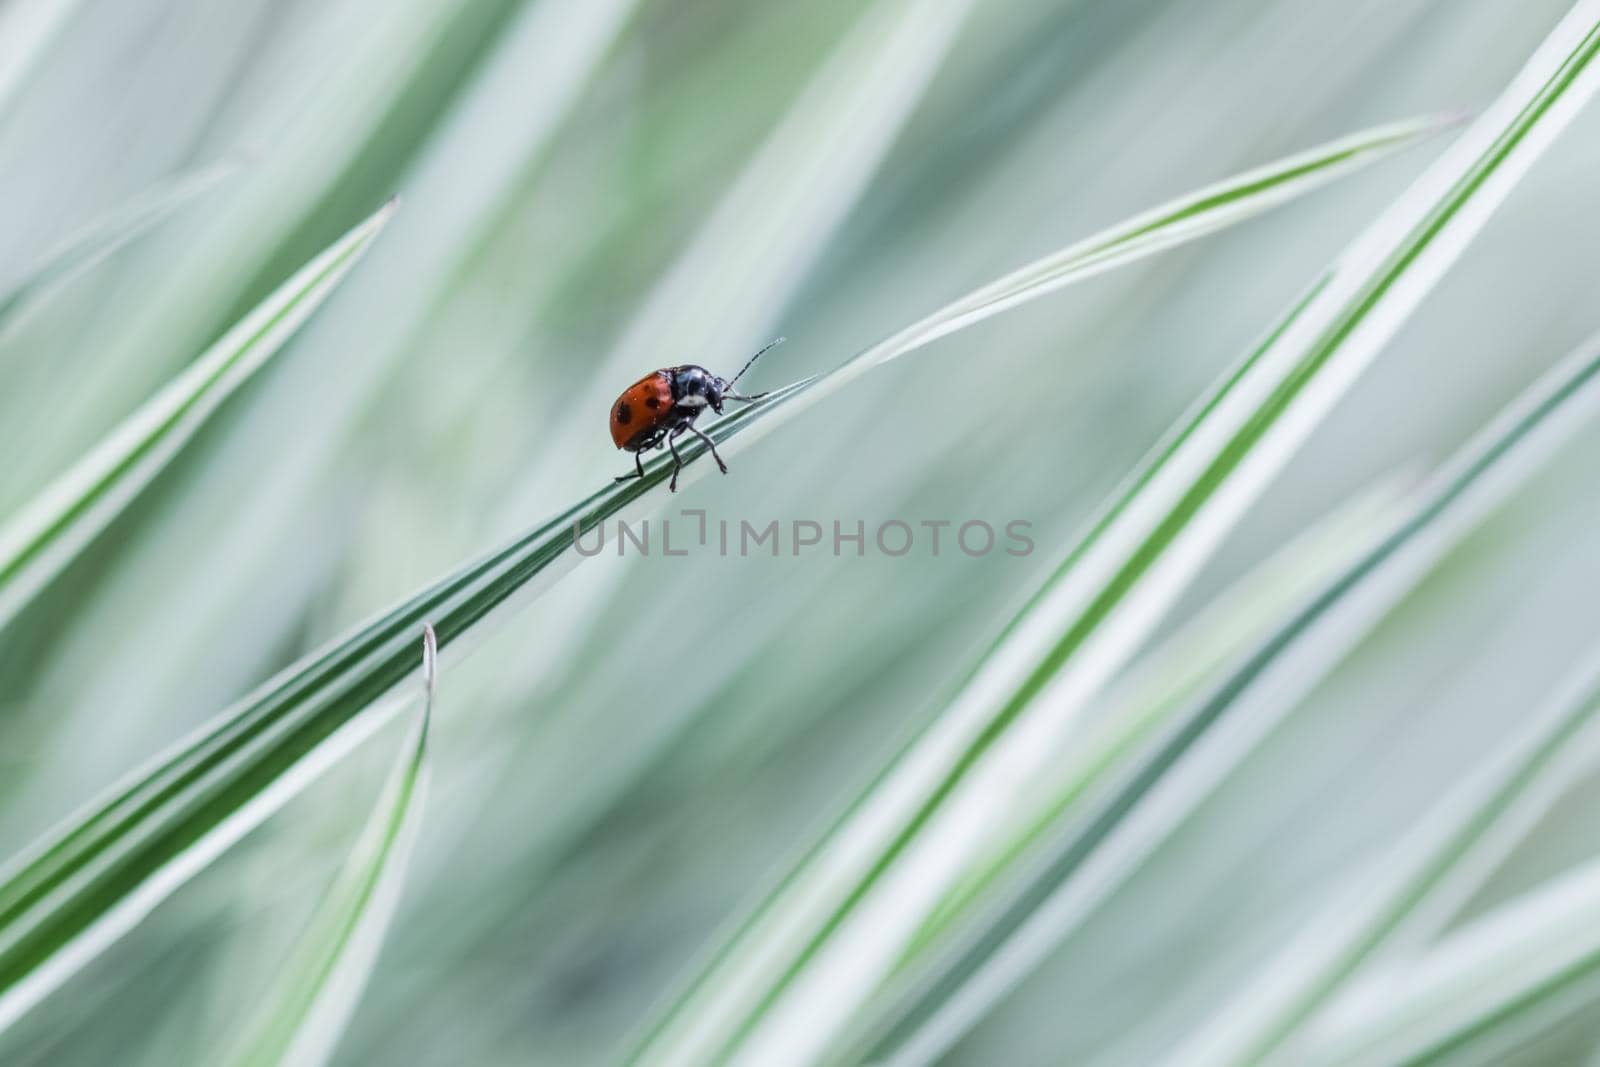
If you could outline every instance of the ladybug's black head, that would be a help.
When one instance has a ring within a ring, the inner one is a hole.
[[[722,414],[724,394],[728,387],[728,382],[697,365],[684,365],[674,368],[670,375],[673,400],[683,406],[710,406],[717,414]]]
[[[707,406],[722,415],[725,397],[747,402],[757,400],[767,395],[746,396],[734,392],[733,387],[761,355],[784,340],[780,337],[757,352],[732,379],[724,379],[697,365],[682,365],[668,370],[674,406],[684,409],[696,409]]]

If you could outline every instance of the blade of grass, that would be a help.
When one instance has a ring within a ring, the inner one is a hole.
[[[433,630],[424,630],[423,707],[362,832],[255,1019],[225,1062],[236,1067],[318,1067],[328,1060],[372,970],[398,900],[421,815],[427,787],[426,747],[437,682],[437,644]]]
[[[1011,815],[1018,791],[1086,703],[1134,651],[1240,514],[1456,259],[1508,193],[1594,90],[1600,4],[1584,0],[1562,22],[1490,110],[1357,240],[1335,266],[1142,468],[983,659],[929,729],[896,759],[802,865],[781,883],[692,986],[648,1032],[633,1058],[645,1063],[681,1063],[730,1058],[762,1063],[811,1062],[845,1029],[991,832]],[[973,299],[983,308],[1005,300],[1004,291],[984,290]],[[919,327],[936,334],[947,322],[939,322]]]
[[[1093,787],[1203,693],[1264,639],[1278,622],[1350,564],[1399,519],[1404,501],[1397,482],[1384,482],[1326,517],[1239,581],[1149,655],[1144,666],[1106,695],[1105,705],[1109,710],[1083,738],[1064,747],[1013,829],[997,835],[985,859],[979,860],[934,913],[906,950],[907,961],[926,951],[958,920],[971,913],[989,888],[1021,865],[1024,854],[1044,846]]]
[[[64,241],[24,277],[0,293],[0,338],[22,321],[31,307],[170,215],[216,189],[236,168],[230,163],[219,163],[163,182],[90,223]]]
[[[1458,123],[1460,116],[1448,115],[1417,118],[1370,129],[1224,180],[1135,217],[1035,261],[952,302],[866,352],[824,378],[825,386],[810,398],[815,403],[868,370],[1009,309],[1066,286],[1227,227],[1289,201],[1381,157]]]
[[[1320,1023],[1289,1050],[1304,1067],[1352,1067],[1443,1062],[1457,1057],[1468,1062],[1495,1062],[1513,1046],[1527,1024],[1569,1013],[1595,1001],[1600,984],[1600,863],[1591,862],[1529,892],[1468,925],[1410,965],[1387,970],[1352,991],[1350,1008]]]
[[[1435,894],[1465,867],[1485,868],[1470,861],[1487,846],[1497,853],[1508,842],[1505,827],[1522,828],[1532,802],[1539,810],[1555,799],[1556,792],[1593,754],[1571,755],[1600,712],[1600,670],[1591,664],[1566,686],[1563,693],[1450,795],[1370,871],[1356,878],[1350,890],[1306,925],[1302,933],[1202,1030],[1173,1055],[1171,1062],[1186,1064],[1257,1064],[1311,1018],[1407,919],[1426,907]]]
[[[353,229],[287,281],[167,385],[29,503],[0,530],[0,628],[6,623],[93,539],[170,460],[226,398],[262,366],[312,314],[353,267],[394,212],[393,201]]]
[[[411,641],[418,628],[432,619],[445,655],[458,655],[498,617],[543,591],[579,560],[572,539],[610,518],[633,518],[652,505],[645,498],[671,475],[670,457],[648,465],[644,479],[609,484],[512,542],[449,575],[271,679],[10,864],[0,877],[0,1030],[136,923],[170,893],[391,717],[397,708],[397,690],[412,666]],[[736,451],[865,370],[1083,275],[1081,256],[1052,256],[1050,270],[1004,286],[987,304],[965,299],[847,362],[839,370],[775,390],[767,400],[724,418],[706,431],[723,449]],[[1219,211],[1236,218],[1242,202],[1278,203],[1283,186],[1304,190],[1437,130],[1436,122],[1419,122],[1350,138],[1234,183],[1224,183],[1163,213],[1193,236],[1203,231],[1194,221],[1200,212]],[[1149,217],[1081,245],[1097,257],[1109,246],[1135,241],[1144,252],[1155,251]],[[693,462],[706,447],[698,443],[682,450],[689,461],[680,482],[703,476],[707,465]]]
[[[895,1005],[897,1025],[884,1042],[890,1064],[921,1064],[935,1058],[1068,935],[1115,890],[1286,713],[1454,545],[1525,480],[1600,404],[1600,339],[1596,339],[1543,378],[1433,478],[1402,521],[1264,641],[1239,668],[1194,706],[1107,791],[1075,814],[1066,834],[1024,872],[961,944],[928,965],[912,1004]]]

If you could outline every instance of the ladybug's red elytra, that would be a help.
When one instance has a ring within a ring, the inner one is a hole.
[[[716,450],[713,440],[693,424],[707,407],[722,415],[724,400],[755,401],[769,394],[740,395],[731,388],[761,356],[785,339],[780,337],[757,352],[731,380],[725,380],[696,365],[682,365],[658,370],[627,387],[611,408],[610,431],[616,447],[634,454],[636,472],[615,478],[617,482],[644,477],[640,453],[651,448],[669,447],[675,463],[669,489],[674,492],[683,461],[676,447],[676,438],[689,431],[704,441],[722,473],[726,474],[728,468]]]

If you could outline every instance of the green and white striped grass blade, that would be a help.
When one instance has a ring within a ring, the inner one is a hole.
[[[1234,584],[1146,657],[1136,670],[1108,690],[1096,723],[1080,737],[1071,738],[1024,805],[1014,827],[997,834],[992,846],[937,909],[905,952],[908,961],[931,947],[945,930],[973,909],[987,888],[1017,868],[1025,852],[1039,847],[1058,831],[1082,796],[1225,675],[1285,617],[1344,569],[1398,521],[1407,502],[1398,478],[1378,484],[1312,526]]]
[[[1600,710],[1600,673],[1591,665],[1551,704],[1445,798],[1386,856],[1361,875],[1320,914],[1312,918],[1276,958],[1171,1059],[1175,1064],[1255,1064],[1313,1017],[1360,967],[1381,951],[1387,940],[1442,892],[1452,905],[1472,889],[1578,771],[1592,763],[1595,719]],[[1285,1062],[1304,1062],[1293,1051]]]
[[[1121,884],[1348,650],[1467,533],[1512,492],[1600,406],[1600,345],[1598,341],[1575,354],[1534,386],[1429,482],[1404,520],[1263,642],[1235,672],[1192,708],[1106,792],[1077,813],[1066,836],[1032,866],[967,941],[928,968],[917,1004],[896,1006],[899,1029],[885,1044],[885,1062],[896,1065],[929,1063],[1023,977]],[[1254,1062],[1245,1056],[1211,1058],[1204,1049],[1187,1048],[1175,1062]],[[1260,1040],[1269,1047],[1284,1035],[1273,1032]]]
[[[647,466],[644,479],[607,485],[509,544],[470,563],[282,672],[144,768],[0,872],[0,1025],[3,1029],[392,716],[402,701],[399,688],[413,666],[412,641],[420,626],[432,622],[445,657],[457,656],[499,616],[540,593],[579,561],[571,548],[576,535],[610,518],[640,515],[651,505],[645,498],[670,477],[670,458]],[[767,400],[732,414],[706,431],[729,455],[869,368],[1085,275],[1078,256],[1049,256],[1051,270],[1000,288],[987,305],[965,298],[832,371],[774,391]],[[1215,210],[1237,219],[1240,200],[1277,204],[1284,186],[1305,190],[1437,130],[1440,123],[1423,121],[1356,136],[1206,191],[1199,204],[1189,197],[1163,212],[1193,236],[1211,229],[1194,225],[1197,210]],[[1101,253],[1122,237],[1144,255],[1166,246],[1151,242],[1148,215],[1079,246],[1098,258],[1093,270],[1104,269]],[[689,461],[681,483],[703,475],[698,443],[682,450]]]
[[[425,800],[427,785],[427,742],[437,683],[436,634],[428,627],[423,640],[423,698],[421,710],[363,830],[252,1023],[224,1062],[233,1067],[318,1067],[329,1060],[377,960],[386,929],[395,911]]]
[[[1416,961],[1372,975],[1307,1030],[1305,1039],[1287,1048],[1304,1067],[1368,1067],[1445,1062],[1497,1063],[1529,1033],[1595,1003],[1600,993],[1600,863],[1593,861],[1543,884],[1467,925]]]
[[[1347,250],[1343,257],[1137,474],[992,648],[930,728],[893,763],[648,1033],[634,1055],[636,1062],[674,1064],[722,1059],[763,1064],[809,1063],[825,1055],[995,829],[1012,817],[1018,794],[1085,705],[1137,648],[1228,529],[1471,241],[1500,203],[1593,91],[1598,3],[1583,0],[1558,27],[1495,104]],[[937,334],[964,318],[960,301],[947,318],[911,327],[911,338]],[[1005,302],[1004,284],[973,297],[979,308]]]
[[[821,395],[812,396],[813,403],[843,386],[865,371],[1037,297],[1251,218],[1460,121],[1459,115],[1421,117],[1373,128],[1242,173],[1155,208],[1037,260],[963,296],[864,353],[822,379]]]
[[[237,169],[230,163],[219,163],[165,181],[79,229],[22,278],[0,294],[0,338],[16,327],[41,300],[173,213],[214,190]]]
[[[57,478],[0,529],[0,628],[4,625],[65,566],[146,486],[227,397],[266,363],[320,305],[358,261],[396,209],[392,200],[296,273],[72,467]]]

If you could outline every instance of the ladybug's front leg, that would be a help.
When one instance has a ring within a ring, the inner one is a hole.
[[[703,441],[704,441],[716,462],[721,473],[726,474],[728,470],[727,466],[718,453],[712,439],[705,433],[690,423],[687,428]]]

